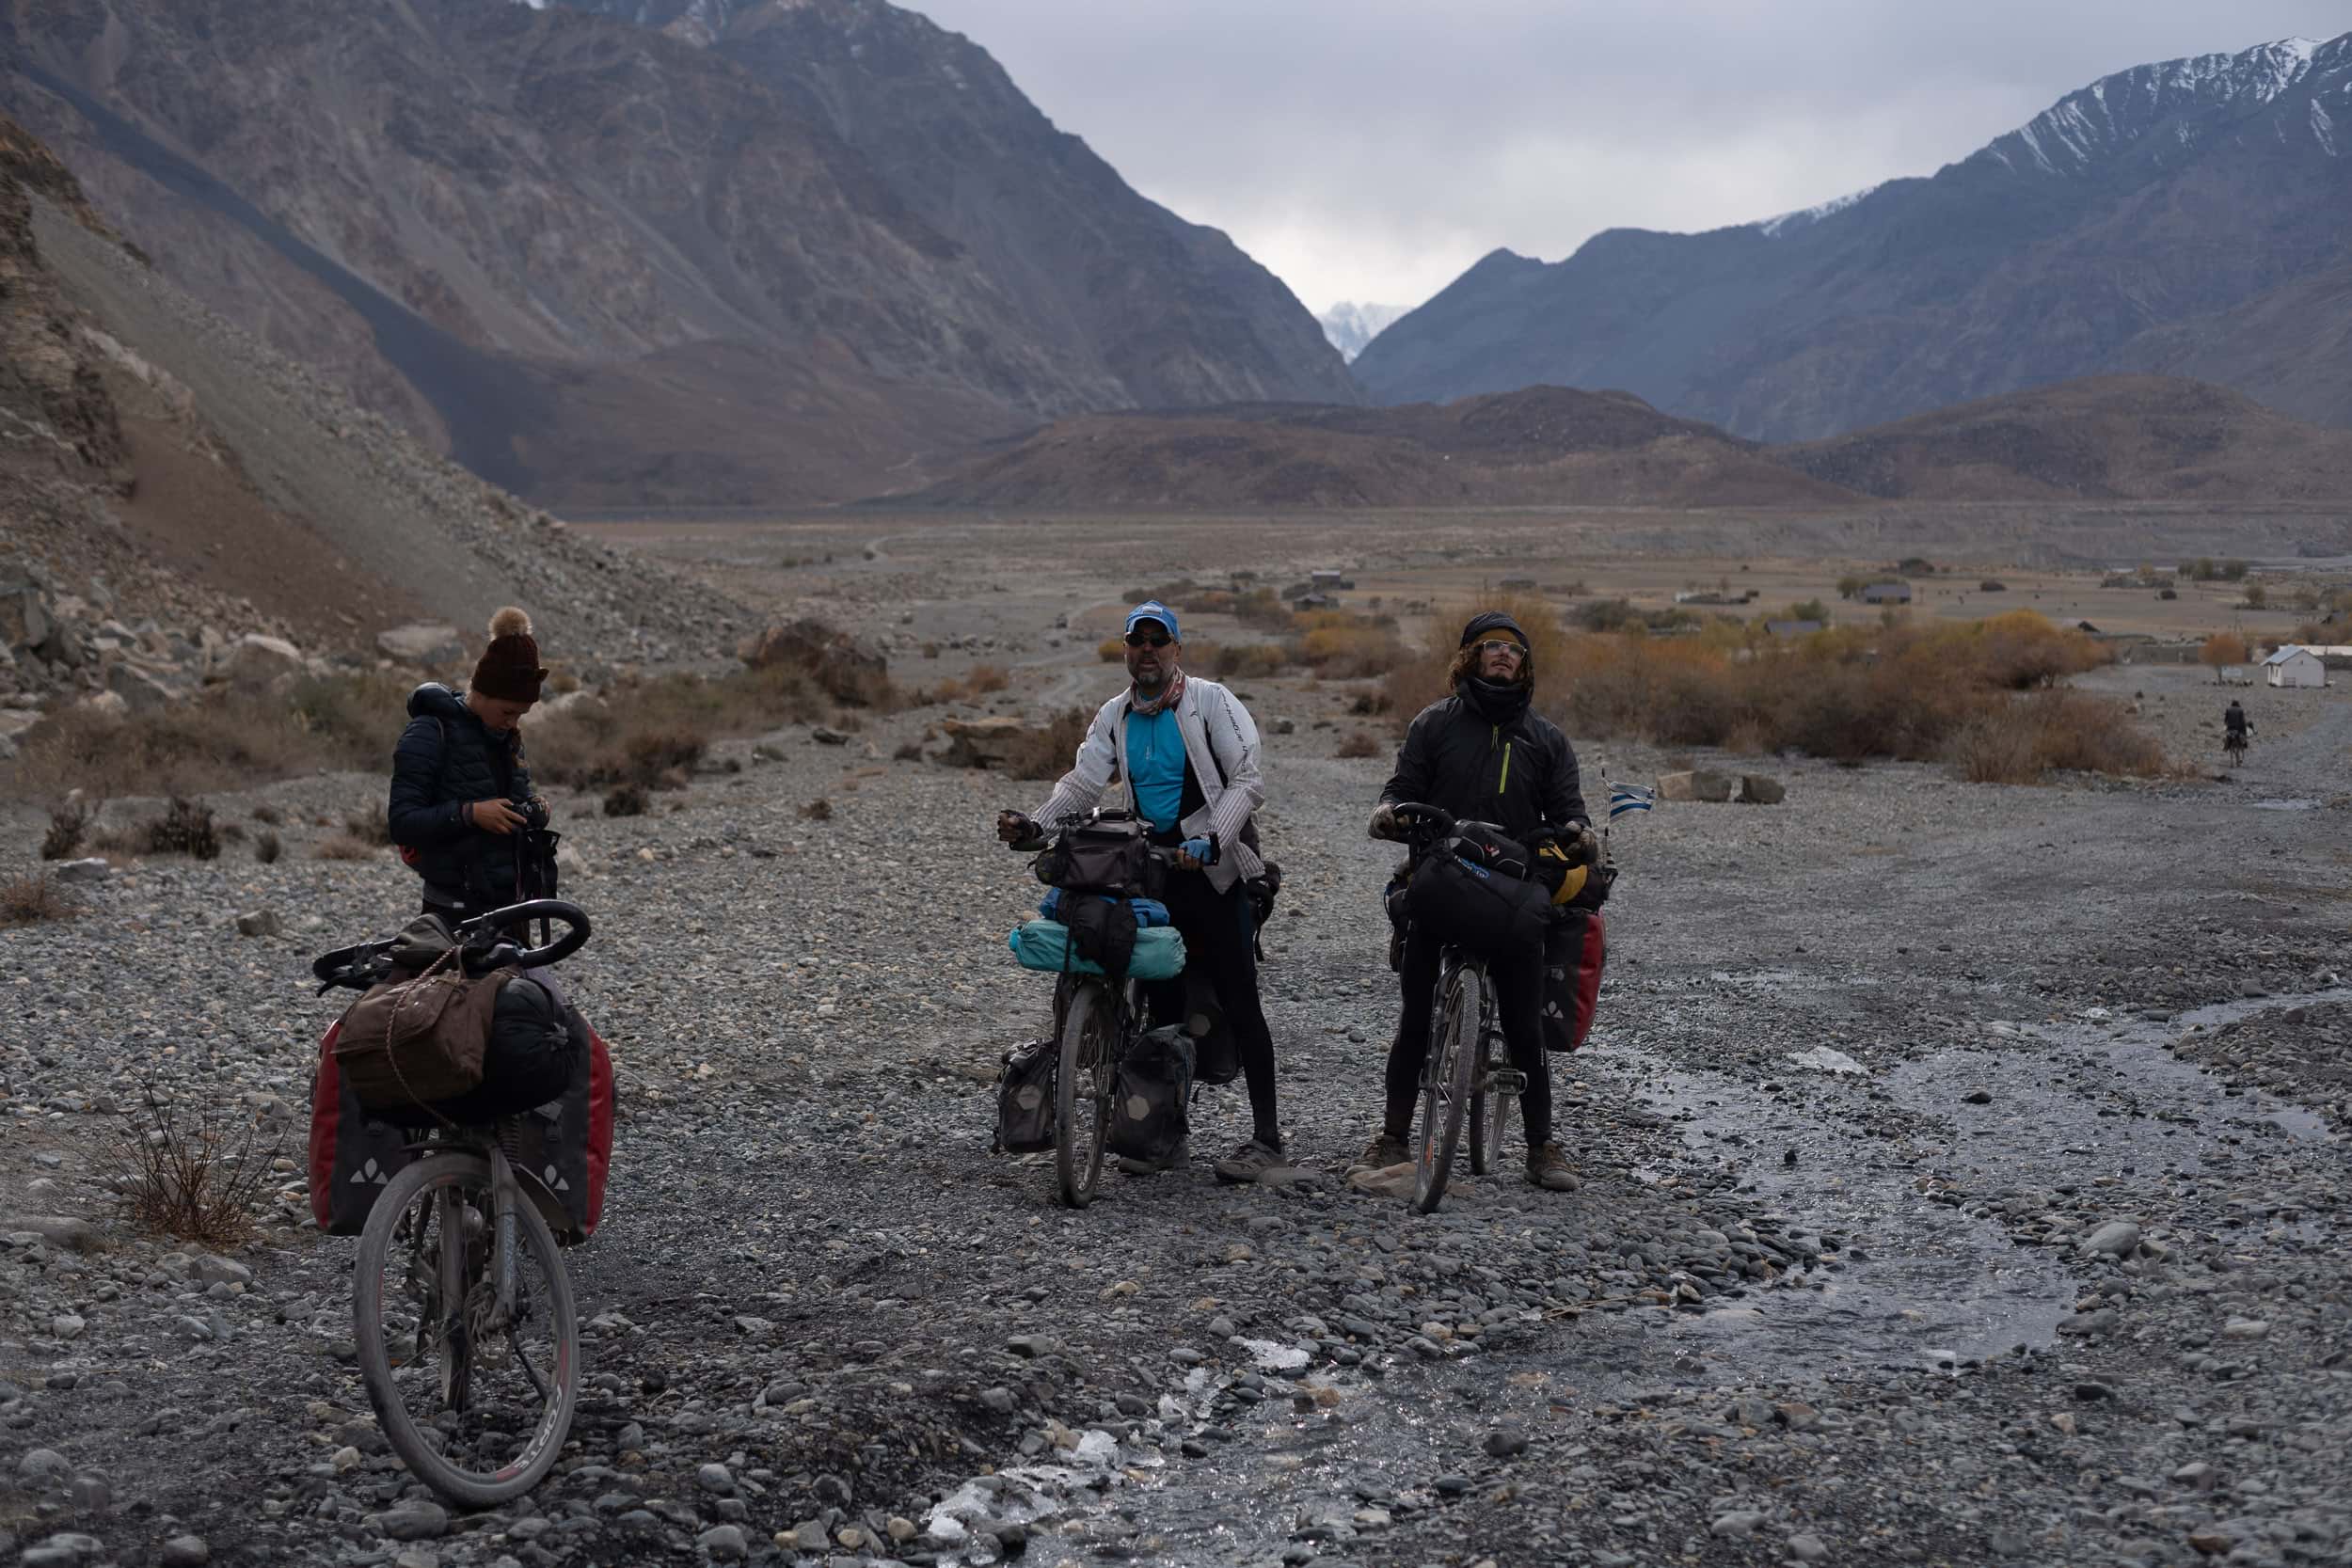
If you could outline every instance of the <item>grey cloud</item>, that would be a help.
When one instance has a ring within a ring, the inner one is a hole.
[[[1341,297],[1414,304],[1497,245],[1552,260],[1609,226],[1706,229],[1813,204],[1894,176],[1932,173],[2096,77],[2152,60],[2241,49],[2284,36],[2335,37],[2348,24],[2341,0],[1987,0],[1966,7],[1884,0],[1454,1],[1338,0],[912,0],[917,8],[989,48],[1048,115],[1087,140],[1139,189],[1191,218],[1225,229],[1317,309]]]

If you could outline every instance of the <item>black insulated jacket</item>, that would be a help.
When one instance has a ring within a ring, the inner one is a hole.
[[[389,830],[394,843],[414,855],[408,857],[436,900],[480,907],[516,901],[520,886],[516,836],[493,833],[469,826],[459,815],[464,802],[505,799],[535,828],[546,827],[545,808],[533,800],[534,791],[523,759],[519,731],[494,735],[450,687],[429,682],[414,690],[408,702],[410,720],[396,747],[389,804]]]
[[[1571,822],[1589,824],[1577,759],[1568,740],[1556,725],[1529,709],[1502,722],[1492,722],[1458,694],[1430,705],[1413,720],[1381,799],[1388,803],[1415,802],[1437,805],[1459,818],[1493,822],[1523,843],[1544,826],[1561,830]]]

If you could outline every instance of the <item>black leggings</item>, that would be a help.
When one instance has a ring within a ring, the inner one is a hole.
[[[1397,1034],[1386,1067],[1384,1132],[1400,1139],[1408,1139],[1429,1043],[1436,1000],[1433,995],[1439,973],[1440,942],[1415,926],[1407,930],[1401,973],[1403,1004]],[[1520,1101],[1528,1144],[1531,1149],[1550,1140],[1551,1100],[1548,1063],[1541,1040],[1540,1021],[1543,966],[1539,956],[1488,962],[1487,973],[1496,992],[1498,1015],[1512,1065],[1527,1077]]]
[[[1254,911],[1242,885],[1219,895],[1202,872],[1170,870],[1163,899],[1184,943],[1187,971],[1202,974],[1211,982],[1218,1005],[1234,1037],[1251,1101],[1255,1136],[1273,1145],[1279,1141],[1275,1060],[1271,1037],[1259,996],[1254,941]],[[1185,1014],[1183,981],[1149,982],[1146,997],[1155,1017],[1180,1020]]]

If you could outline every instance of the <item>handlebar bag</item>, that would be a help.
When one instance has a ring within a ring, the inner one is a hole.
[[[478,977],[464,974],[453,948],[419,975],[374,986],[344,1013],[335,1053],[340,1074],[352,1084],[363,1106],[379,1111],[426,1105],[461,1096],[481,1084],[498,993],[519,971],[503,967]]]
[[[1406,894],[1406,907],[1413,922],[1439,935],[1440,941],[1487,958],[1531,958],[1539,953],[1549,912],[1549,895],[1540,884],[1512,877],[1451,852],[1451,843],[1427,856],[1414,873]]]
[[[1064,891],[1094,893],[1115,897],[1158,898],[1161,880],[1159,863],[1151,857],[1149,844],[1138,824],[1124,821],[1086,823],[1070,829],[1034,863],[1039,880]]]
[[[1041,1040],[1021,1043],[1005,1053],[997,1085],[996,1127],[992,1151],[1019,1154],[1037,1152],[1056,1147],[1055,1096],[1058,1053],[1054,1041]]]
[[[1535,871],[1534,858],[1524,845],[1502,832],[1494,824],[1476,821],[1459,821],[1444,847],[1470,865],[1486,868],[1512,879],[1526,879]]]

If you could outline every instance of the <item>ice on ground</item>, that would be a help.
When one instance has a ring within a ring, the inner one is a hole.
[[[1792,1053],[1789,1059],[1798,1066],[1811,1069],[1843,1075],[1864,1075],[1867,1069],[1851,1056],[1832,1048],[1818,1046],[1802,1053]]]

